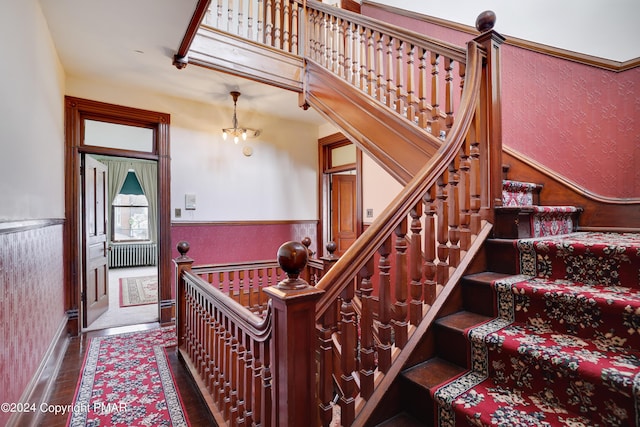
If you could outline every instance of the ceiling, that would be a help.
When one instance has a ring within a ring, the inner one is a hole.
[[[172,65],[173,56],[180,45],[198,0],[39,0],[62,65],[67,75],[106,82],[120,86],[141,88],[166,95],[212,104],[225,103],[232,105],[230,90],[238,90],[243,94],[238,102],[239,108],[250,111],[262,111],[270,114],[319,125],[325,122],[319,114],[310,109],[306,111],[298,107],[298,97],[296,93],[192,65],[180,70]]]

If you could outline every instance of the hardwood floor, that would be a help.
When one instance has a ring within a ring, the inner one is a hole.
[[[145,324],[121,327],[88,332],[78,337],[71,338],[61,367],[47,403],[51,405],[71,405],[74,397],[89,339],[96,336],[103,336],[145,330],[159,327],[158,323],[149,323]],[[178,359],[177,353],[171,349],[167,349],[168,358],[180,396],[189,421],[192,426],[217,426],[207,407],[200,395],[195,384],[184,366]],[[37,425],[51,427],[66,427],[68,415],[55,415],[47,412],[38,420]]]

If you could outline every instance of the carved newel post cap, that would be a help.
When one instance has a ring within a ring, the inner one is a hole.
[[[177,249],[180,254],[181,258],[182,257],[186,256],[187,252],[189,251],[190,247],[189,243],[185,241],[180,241],[176,246]]]
[[[337,256],[333,253],[336,251],[337,247],[336,243],[333,241],[331,241],[326,244],[326,248],[329,253],[329,258],[334,258]]]
[[[283,271],[287,274],[287,278],[279,283],[277,284],[278,288],[287,290],[300,289],[310,286],[308,283],[299,277],[307,262],[308,256],[308,250],[301,242],[289,241],[280,246],[277,253],[277,260]]]
[[[496,16],[494,12],[490,10],[488,10],[479,14],[476,20],[476,29],[481,33],[483,33],[493,29],[496,21]]]

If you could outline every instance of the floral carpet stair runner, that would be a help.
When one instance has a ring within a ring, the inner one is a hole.
[[[493,282],[499,316],[488,322],[469,329],[471,370],[434,390],[440,426],[494,425],[513,426],[640,426],[640,234],[575,233],[570,235],[518,241],[521,274]]]
[[[536,204],[537,197],[533,196],[541,190],[537,184],[510,180],[503,180],[502,202],[504,207],[512,208],[517,207],[523,208],[521,211],[530,213],[530,232],[532,237],[537,237],[566,234],[571,233],[574,229],[574,219],[581,209],[574,206],[540,206]]]
[[[93,338],[90,342],[76,392],[72,411],[67,426],[189,426],[181,402],[165,352],[165,347],[176,345],[175,327],[168,327],[133,333]]]

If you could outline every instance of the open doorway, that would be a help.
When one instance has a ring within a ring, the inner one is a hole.
[[[135,167],[126,166],[123,181],[132,168],[146,195],[151,190],[156,193],[156,198],[145,206],[147,210],[155,212],[155,221],[149,219],[148,234],[143,240],[155,244],[153,255],[156,264],[131,267],[152,267],[143,274],[157,272],[157,301],[149,305],[161,325],[169,325],[175,317],[175,297],[171,287],[170,206],[169,114],[162,113],[65,96],[65,204],[66,208],[65,237],[65,299],[69,333],[76,335],[84,330],[96,328],[95,322],[112,307],[120,307],[120,291],[114,293],[109,285],[109,258],[114,252],[114,243],[111,238],[107,211],[113,209],[106,176],[101,184],[86,175],[91,172],[86,163],[88,158],[119,158],[124,161],[153,164],[157,169],[151,178],[141,176]],[[136,226],[117,233],[130,233],[128,237],[137,237],[141,227]],[[140,208],[139,203],[135,202],[128,208]],[[131,134],[142,134],[143,138],[131,137]],[[120,242],[123,247],[132,242]],[[119,318],[120,325],[126,320]],[[94,195],[87,198],[87,192]],[[132,311],[138,311],[135,304]],[[121,277],[115,278],[118,283]],[[100,304],[94,305],[100,299]]]
[[[158,321],[157,216],[157,161],[101,155],[85,154],[81,170],[83,218],[85,229],[90,225],[89,216],[105,218],[99,222],[105,233],[95,232],[96,226],[92,226],[82,244],[88,245],[92,239],[102,241],[97,236],[104,233],[106,242],[106,259],[101,263],[91,260],[93,271],[97,263],[106,271],[89,272],[83,303],[83,331],[96,330]],[[101,204],[94,201],[99,198],[92,194],[101,184],[105,191],[98,191],[104,200],[104,207],[98,214]],[[95,179],[96,173],[91,171],[98,168],[102,170],[100,179]],[[97,281],[93,278],[103,274],[105,278]],[[89,250],[84,253],[102,252]]]

